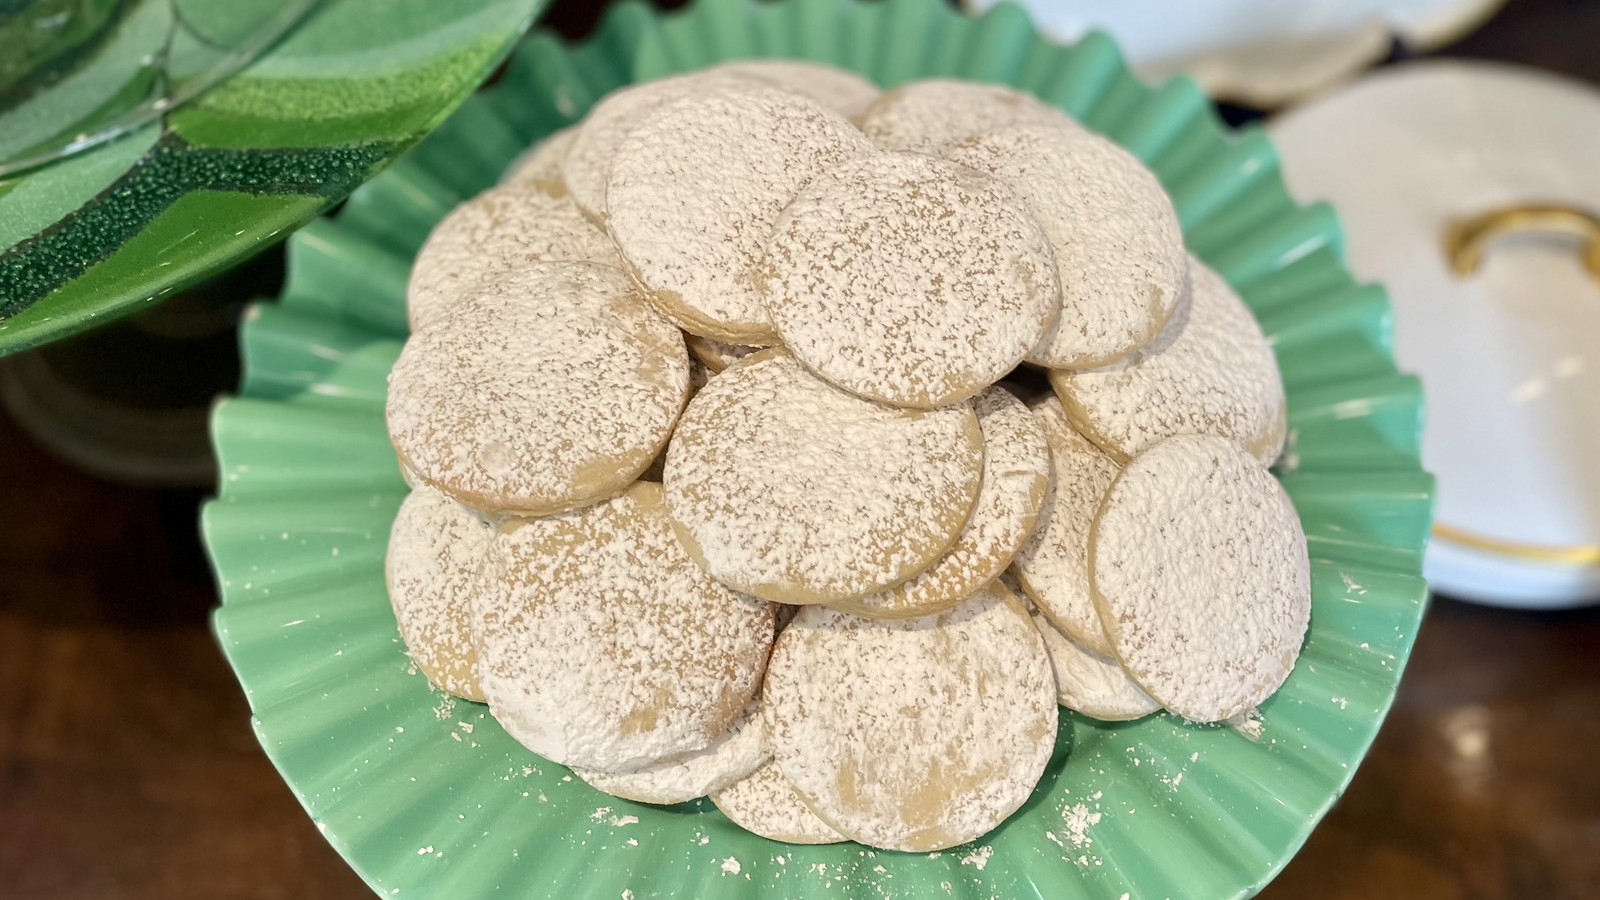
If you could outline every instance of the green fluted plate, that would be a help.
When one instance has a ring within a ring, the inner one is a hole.
[[[1390,705],[1424,606],[1420,569],[1434,483],[1418,466],[1421,390],[1391,363],[1389,304],[1381,288],[1357,284],[1343,264],[1339,226],[1327,206],[1297,207],[1284,192],[1271,146],[1260,133],[1227,134],[1194,84],[1182,79],[1151,89],[1131,78],[1110,41],[1095,35],[1070,48],[1042,41],[1013,6],[967,20],[934,0],[703,1],[685,12],[659,18],[636,4],[618,7],[588,44],[567,48],[545,34],[528,39],[497,86],[476,96],[415,152],[357,192],[336,218],[318,220],[291,239],[289,284],[279,302],[255,305],[242,331],[247,368],[240,396],[218,404],[212,425],[223,472],[220,497],[204,510],[204,533],[223,591],[215,631],[249,696],[260,741],[328,839],[379,894],[430,898],[877,897],[1227,898],[1251,895],[1283,866],[1348,782]],[[385,593],[382,566],[389,523],[405,491],[383,423],[384,380],[405,336],[403,292],[409,260],[432,222],[493,179],[523,145],[579,117],[598,96],[627,82],[743,55],[806,56],[853,67],[885,84],[936,74],[1011,82],[1038,93],[1145,158],[1173,193],[1192,248],[1238,287],[1274,340],[1288,387],[1293,444],[1281,477],[1303,518],[1313,561],[1314,610],[1309,640],[1293,677],[1262,709],[1258,733],[1186,725],[1166,715],[1117,726],[1064,717],[1057,754],[1033,799],[1000,829],[971,845],[937,854],[880,853],[853,845],[790,847],[745,834],[705,802],[664,809],[606,797],[512,742],[480,706],[444,699],[408,664]]]
[[[0,355],[36,346],[136,309],[237,261],[299,226],[343,197],[435,127],[487,76],[547,0],[323,0],[267,53],[205,93],[113,141],[0,181]],[[147,91],[148,69],[115,68],[131,79],[124,90],[91,60],[83,73],[69,73],[44,106],[23,104],[0,115],[0,160],[45,134],[44,123],[94,117],[126,91]],[[147,29],[166,36],[177,22],[189,25],[167,37],[168,63],[162,77],[179,78],[183,67],[205,57],[181,51],[258,14],[259,0],[141,3],[111,40],[137,41]]]

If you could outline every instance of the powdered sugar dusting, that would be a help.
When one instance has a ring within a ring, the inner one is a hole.
[[[1176,212],[1158,180],[1136,158],[1104,137],[1079,129],[1032,123],[979,135],[948,150],[949,159],[989,172],[1012,185],[1034,211],[1051,243],[1062,286],[1062,313],[1057,328],[1028,356],[1032,362],[1053,367],[1083,367],[1108,364],[1149,342],[1178,306],[1185,288],[1186,256]]]
[[[774,630],[771,604],[734,594],[707,578],[682,550],[667,521],[658,485],[641,481],[624,494],[585,509],[555,517],[509,521],[492,543],[474,615],[481,643],[480,677],[492,712],[509,734],[537,753],[556,762],[604,771],[624,771],[704,748],[727,731],[758,686]]]
[[[743,344],[734,344],[686,333],[686,342],[692,355],[713,373],[721,372],[734,362],[760,351],[762,347]]]
[[[967,404],[926,412],[895,409],[852,396],[817,380],[782,350],[769,350],[743,360],[712,380],[691,402],[669,447],[664,483],[671,515],[691,553],[718,581],[768,599],[792,603],[852,599],[904,580],[925,569],[954,543],[975,503],[982,475],[982,439],[975,415]]]
[[[779,769],[813,810],[841,832],[869,846],[911,851],[937,850],[967,842],[998,826],[1028,798],[1043,772],[1056,738],[1057,710],[1053,680],[1041,640],[1018,600],[996,584],[952,610],[929,618],[893,621],[868,620],[822,607],[806,607],[778,640],[766,680],[764,709]]]
[[[813,101],[840,114],[853,121],[860,117],[881,92],[876,86],[858,74],[844,69],[807,60],[762,58],[735,61],[723,64],[709,71],[753,78],[785,90],[804,95]]]
[[[1058,399],[1049,395],[1033,404],[1032,411],[1046,431],[1054,476],[1033,532],[1017,555],[1012,568],[1025,594],[1064,632],[1086,648],[1105,656],[1112,650],[1091,599],[1088,562],[1089,530],[1104,495],[1121,467],[1072,428]]]
[[[552,133],[519,155],[507,168],[499,183],[528,185],[553,196],[561,197],[569,195],[562,172],[563,162],[576,136],[577,126],[568,126]]]
[[[471,623],[471,597],[494,530],[477,515],[437,490],[421,486],[402,502],[391,531],[386,563],[388,591],[399,627],[411,658],[434,685],[447,692],[472,700],[483,699],[474,668],[477,658]]]
[[[1228,440],[1207,436],[1180,436],[1165,440],[1136,457],[1112,486],[1096,525],[1091,561],[1096,600],[1115,650],[1131,676],[1166,708],[1193,721],[1220,721],[1261,702],[1280,686],[1294,666],[1310,617],[1309,561],[1299,519],[1286,493],[1266,469]]]
[[[807,808],[773,763],[768,762],[746,777],[711,795],[712,803],[739,826],[753,833],[769,839],[800,844],[821,844],[842,842],[846,839]]]
[[[748,703],[731,729],[704,749],[632,772],[615,774],[575,768],[574,773],[595,788],[609,794],[645,803],[664,804],[682,803],[714,792],[749,774],[770,759],[771,751],[757,699]]]
[[[756,278],[766,305],[789,351],[826,380],[867,397],[897,405],[931,408],[968,398],[1012,369],[1055,322],[1061,299],[1048,241],[1024,202],[1004,184],[978,171],[918,153],[879,153],[844,162],[815,177],[782,213]]]
[[[589,262],[617,267],[621,264],[607,235],[585,218],[569,199],[521,182],[492,188],[458,206],[435,226],[415,258],[407,290],[407,314],[414,331],[450,312],[480,284],[508,274],[535,260]]]
[[[1051,381],[1071,417],[1089,437],[1114,456],[1122,460],[1173,434],[1210,434],[1228,438],[1249,450],[1264,465],[1276,460],[1282,448],[1286,429],[1286,399],[1275,357],[1252,313],[1222,278],[1198,260],[1190,260],[1191,302],[1176,314],[1157,340],[1122,363],[1096,370],[1051,373]]]
[[[616,149],[627,135],[646,117],[663,106],[721,84],[732,82],[747,83],[747,79],[729,73],[699,72],[626,86],[610,93],[591,109],[579,127],[562,161],[563,179],[574,200],[583,211],[598,222],[605,218],[607,181]]]
[[[1032,123],[1078,131],[1077,124],[1062,112],[1043,103],[1030,94],[1007,86],[945,79],[928,79],[908,83],[885,93],[861,117],[862,130],[881,149],[915,152],[936,155],[947,146],[970,136],[987,133],[1017,123]]]
[[[1060,704],[1081,714],[1103,721],[1128,721],[1159,711],[1160,706],[1130,679],[1116,660],[1096,653],[1077,644],[1042,614],[1034,614],[1034,622],[1041,634],[1054,671]]]
[[[639,280],[649,288],[658,306],[688,331],[732,342],[771,343],[772,323],[754,285],[753,270],[781,212],[810,179],[835,164],[870,151],[870,144],[848,121],[798,95],[763,86],[721,85],[662,107],[636,127],[616,150],[607,190],[608,223],[616,244]]]
[[[667,439],[690,389],[688,356],[678,330],[646,306],[618,270],[592,264],[537,262],[478,288],[441,321],[411,336],[390,374],[387,413],[390,436],[404,463],[422,480],[474,508],[508,513],[549,514],[617,492],[645,469]]]
[[[887,591],[835,604],[835,608],[876,618],[894,618],[935,613],[950,608],[996,578],[1031,533],[1049,484],[1049,452],[1043,428],[1024,405],[1000,387],[989,388],[972,400],[984,441],[983,476],[977,502],[955,545],[925,572]]]

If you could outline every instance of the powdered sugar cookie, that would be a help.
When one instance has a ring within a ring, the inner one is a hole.
[[[971,136],[991,132],[1013,124],[1030,123],[1068,131],[1082,131],[1081,127],[1063,112],[1045,104],[1032,95],[1003,85],[944,79],[929,79],[911,82],[884,93],[860,116],[861,129],[881,149],[938,155],[951,144]]]
[[[1049,444],[1053,477],[1034,529],[1011,565],[1025,594],[1070,637],[1095,653],[1108,656],[1112,649],[1092,602],[1088,563],[1090,526],[1104,496],[1121,467],[1096,446],[1076,432],[1067,419],[1059,400],[1050,395],[1033,404],[1032,410],[1045,431]]]
[[[686,342],[692,355],[713,373],[720,372],[736,361],[759,351],[764,348],[757,346],[729,343],[686,333]]]
[[[403,463],[424,482],[478,510],[541,516],[587,504],[622,490],[647,467],[668,438],[689,390],[689,359],[678,330],[643,303],[619,269],[581,263],[530,263],[512,273],[481,283],[446,316],[410,337],[390,374],[387,411],[390,436]]]
[[[989,172],[1010,184],[1029,203],[1051,242],[1061,283],[1062,309],[1058,326],[1027,358],[1032,362],[1054,368],[1086,368],[1110,363],[1149,343],[1173,314],[1185,290],[1186,259],[1181,231],[1173,205],[1157,179],[1133,156],[1110,141],[1085,130],[1035,124],[1014,126],[973,137],[948,149],[947,158]]]
[[[757,275],[757,285],[786,347],[811,370],[836,385],[880,402],[929,409],[966,399],[1009,372],[1055,323],[1060,295],[1048,241],[1026,205],[1009,187],[986,174],[917,153],[880,153],[844,162],[816,176],[781,214]]]
[[[778,769],[814,813],[844,835],[870,846],[907,851],[932,851],[960,844],[990,831],[1017,810],[1037,785],[1054,747],[1058,722],[1055,684],[1041,638],[1018,599],[996,584],[937,616],[897,621],[868,620],[823,607],[807,607],[779,637],[768,669],[763,706]]]
[[[845,118],[796,94],[764,86],[726,84],[665,106],[646,118],[619,145],[613,157],[607,191],[608,224],[619,251],[659,308],[687,331],[733,343],[773,344],[775,330],[753,282],[753,269],[781,211],[813,176],[838,163],[870,151],[870,144]]]
[[[730,730],[704,749],[625,773],[604,773],[574,767],[573,772],[593,787],[607,794],[639,802],[657,804],[677,804],[711,794],[747,776],[770,760],[771,751],[757,699],[747,705]]]
[[[928,615],[949,609],[997,578],[1032,531],[1049,483],[1050,456],[1043,428],[1026,407],[1002,388],[990,387],[972,400],[984,441],[983,477],[977,502],[956,544],[926,571],[893,588],[859,599],[831,604],[837,609],[872,618],[901,618]]]
[[[848,840],[812,813],[773,763],[768,762],[746,777],[711,795],[712,803],[737,825],[761,837],[793,844],[830,844]]]
[[[1192,260],[1190,302],[1174,319],[1155,342],[1123,362],[1097,370],[1052,372],[1051,381],[1068,415],[1080,431],[1118,460],[1125,460],[1169,436],[1180,434],[1212,434],[1233,439],[1265,464],[1279,456],[1286,432],[1286,399],[1274,353],[1250,311],[1221,277],[1197,260]]]
[[[1114,658],[1099,654],[1078,644],[1035,609],[1031,610],[1034,623],[1041,635],[1055,675],[1059,704],[1088,717],[1102,721],[1131,721],[1158,711],[1161,707],[1133,682]]]
[[[1109,489],[1092,529],[1090,566],[1096,604],[1116,654],[1131,677],[1168,710],[1195,721],[1220,721],[1260,703],[1280,686],[1293,668],[1310,619],[1310,590],[1307,548],[1297,513],[1281,486],[1262,465],[1229,440],[1213,436],[1181,435],[1159,442],[1133,459]]]
[[[983,450],[977,419],[968,404],[924,412],[900,410],[863,400],[819,381],[782,350],[767,350],[742,360],[714,378],[690,403],[670,444],[665,471],[666,497],[673,521],[690,554],[716,579],[734,588],[782,603],[818,603],[854,599],[899,583],[924,570],[954,544],[974,505],[981,481]]]
[[[853,121],[858,120],[881,93],[876,85],[856,73],[833,66],[800,59],[746,59],[722,64],[709,71],[738,75],[760,80],[782,89],[801,94]]]
[[[596,104],[576,127],[576,132],[562,161],[562,177],[571,196],[583,212],[597,222],[605,221],[607,181],[614,153],[625,137],[650,114],[673,102],[727,83],[756,84],[760,82],[730,73],[696,72],[622,87],[609,94]]]
[[[419,330],[461,300],[480,282],[495,279],[533,261],[574,261],[621,265],[607,236],[581,215],[571,201],[523,183],[491,188],[457,207],[437,224],[417,254],[407,288],[407,315],[413,330]]]
[[[549,518],[508,520],[492,542],[473,612],[480,648],[480,679],[492,713],[512,737],[553,762],[604,772],[629,772],[677,755],[701,750],[728,732],[759,686],[773,635],[772,605],[729,591],[708,578],[684,553],[667,520],[659,486],[641,481],[623,494],[584,509]]]
[[[576,136],[577,126],[568,126],[552,133],[519,155],[507,168],[500,180],[500,185],[517,184],[530,186],[556,197],[566,196],[568,192],[562,173],[564,160]]]
[[[471,623],[471,599],[494,529],[476,514],[437,490],[421,486],[402,501],[391,531],[386,560],[386,584],[402,638],[414,663],[435,687],[468,700],[481,701],[483,696],[475,670],[478,656]]]

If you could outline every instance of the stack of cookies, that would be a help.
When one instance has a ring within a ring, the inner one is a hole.
[[[503,182],[444,218],[417,257],[407,296],[413,333],[390,376],[389,433],[414,491],[401,508],[390,542],[387,580],[402,634],[418,667],[438,689],[483,702],[512,737],[608,794],[665,805],[707,796],[738,825],[775,840],[931,851],[967,842],[998,826],[1029,798],[1055,749],[1059,703],[1094,719],[1129,720],[1164,710],[1198,723],[1235,717],[1273,694],[1292,669],[1310,617],[1307,550],[1294,508],[1267,468],[1285,443],[1285,400],[1273,353],[1249,311],[1224,280],[1186,253],[1172,202],[1138,160],[1031,96],[993,85],[932,79],[884,92],[853,74],[806,62],[748,61],[622,89],[520,159]]]

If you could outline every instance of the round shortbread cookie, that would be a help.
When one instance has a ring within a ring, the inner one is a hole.
[[[926,412],[897,409],[861,399],[818,380],[783,350],[768,350],[746,358],[714,378],[690,403],[669,446],[664,485],[673,521],[690,554],[716,579],[735,588],[781,603],[804,604],[853,599],[898,584],[925,570],[954,544],[974,506],[981,482],[984,449],[977,419],[968,403]]]
[[[722,64],[709,71],[743,76],[760,80],[779,88],[803,95],[855,122],[880,95],[880,89],[867,79],[853,72],[838,67],[800,59],[765,59],[738,60]]]
[[[1072,428],[1058,399],[1049,395],[1032,404],[1032,411],[1047,434],[1053,478],[1034,529],[1017,554],[1011,568],[1026,596],[1051,620],[1078,643],[1101,655],[1111,655],[1111,647],[1091,598],[1088,563],[1090,529],[1101,500],[1122,467]]]
[[[807,808],[799,796],[773,763],[768,762],[746,777],[710,796],[712,803],[738,826],[761,837],[793,844],[830,844],[848,840]]]
[[[563,162],[577,134],[577,126],[568,126],[550,134],[523,152],[507,167],[500,180],[501,185],[518,184],[530,186],[557,197],[566,196],[568,192],[562,173]]]
[[[859,599],[829,604],[845,612],[875,618],[903,618],[929,615],[951,608],[998,577],[1032,532],[1050,480],[1050,454],[1043,428],[1026,406],[1000,387],[990,387],[972,400],[984,441],[983,477],[976,504],[956,544],[926,571],[893,588]]]
[[[512,184],[492,188],[458,206],[435,226],[416,256],[407,287],[407,316],[413,332],[429,325],[483,283],[508,276],[531,261],[588,262],[620,267],[620,261],[607,235],[583,217],[571,201],[526,184]]]
[[[755,278],[767,309],[789,351],[825,380],[873,400],[917,408],[933,408],[966,399],[1012,370],[1054,324],[1060,308],[1060,292],[1048,240],[1026,204],[1005,184],[976,170],[917,153],[879,153],[844,162],[816,176],[781,214]]]
[[[1294,666],[1310,619],[1309,555],[1300,522],[1290,499],[1266,468],[1232,442],[1215,436],[1181,435],[1160,442],[1132,459],[1107,492],[1092,530],[1090,564],[1095,603],[1117,656],[1136,683],[1168,710],[1194,721],[1220,721],[1259,704],[1277,690]]]
[[[747,776],[771,759],[771,751],[758,701],[753,699],[746,706],[730,730],[704,749],[626,773],[607,773],[574,768],[573,773],[595,788],[610,795],[645,803],[668,805],[686,802],[718,791]]]
[[[725,83],[763,84],[731,73],[695,72],[621,87],[602,98],[577,126],[561,165],[562,177],[568,191],[581,210],[595,222],[605,221],[607,181],[616,149],[633,129],[653,112],[675,101],[694,96]]]
[[[1192,260],[1190,301],[1153,343],[1123,362],[1097,370],[1051,372],[1051,382],[1076,428],[1121,462],[1170,436],[1181,434],[1211,434],[1231,439],[1250,451],[1262,463],[1271,464],[1281,452],[1286,434],[1286,399],[1274,352],[1249,309],[1221,277],[1197,260]]]
[[[943,79],[913,81],[882,94],[860,117],[861,129],[881,149],[938,155],[957,141],[1024,122],[1072,132],[1083,129],[1063,112],[1040,101],[1031,94],[1003,85]]]
[[[554,762],[604,772],[627,772],[706,747],[727,733],[759,687],[774,632],[772,605],[728,590],[707,577],[683,551],[668,522],[659,485],[641,481],[623,494],[582,510],[542,519],[514,519],[505,523],[492,542],[473,609],[480,650],[479,677],[492,713],[514,739]]]
[[[404,464],[423,481],[477,510],[542,516],[590,503],[622,490],[645,470],[669,437],[689,391],[689,361],[680,332],[643,302],[620,270],[583,263],[530,263],[517,271],[480,284],[445,317],[411,336],[390,373],[386,413],[391,439]]]
[[[1060,323],[1028,356],[1030,362],[1054,368],[1084,368],[1108,364],[1149,343],[1178,308],[1186,288],[1186,258],[1182,234],[1174,207],[1158,180],[1134,156],[1103,137],[1084,130],[1035,124],[1019,125],[973,137],[948,149],[947,158],[990,173],[1011,185],[1030,206],[1051,242],[1062,291]]]
[[[1057,727],[1056,687],[1042,640],[1021,603],[1003,587],[993,584],[949,611],[928,617],[895,621],[870,620],[823,607],[805,608],[776,642],[765,683],[763,708],[778,768],[813,812],[841,833],[868,846],[907,851],[933,851],[960,844],[989,832],[1017,810],[1033,791],[1054,749]]]
[[[656,110],[629,133],[614,153],[607,190],[608,225],[619,251],[659,308],[687,331],[733,343],[768,344],[775,342],[774,327],[753,281],[754,268],[782,210],[811,178],[841,161],[870,152],[872,146],[845,118],[796,94],[754,83],[735,83],[704,91]]]
[[[1059,704],[1088,717],[1102,721],[1131,721],[1158,711],[1162,708],[1132,681],[1116,660],[1083,647],[1054,625],[1050,619],[1034,608],[1033,620],[1041,635],[1055,675]]]
[[[730,365],[764,348],[757,346],[729,343],[685,332],[686,342],[691,354],[712,373],[721,372]]]
[[[424,486],[410,493],[401,504],[392,527],[386,556],[386,583],[399,628],[411,659],[434,687],[467,700],[484,700],[476,671],[478,654],[472,628],[471,600],[494,529],[477,514],[441,492]]]

